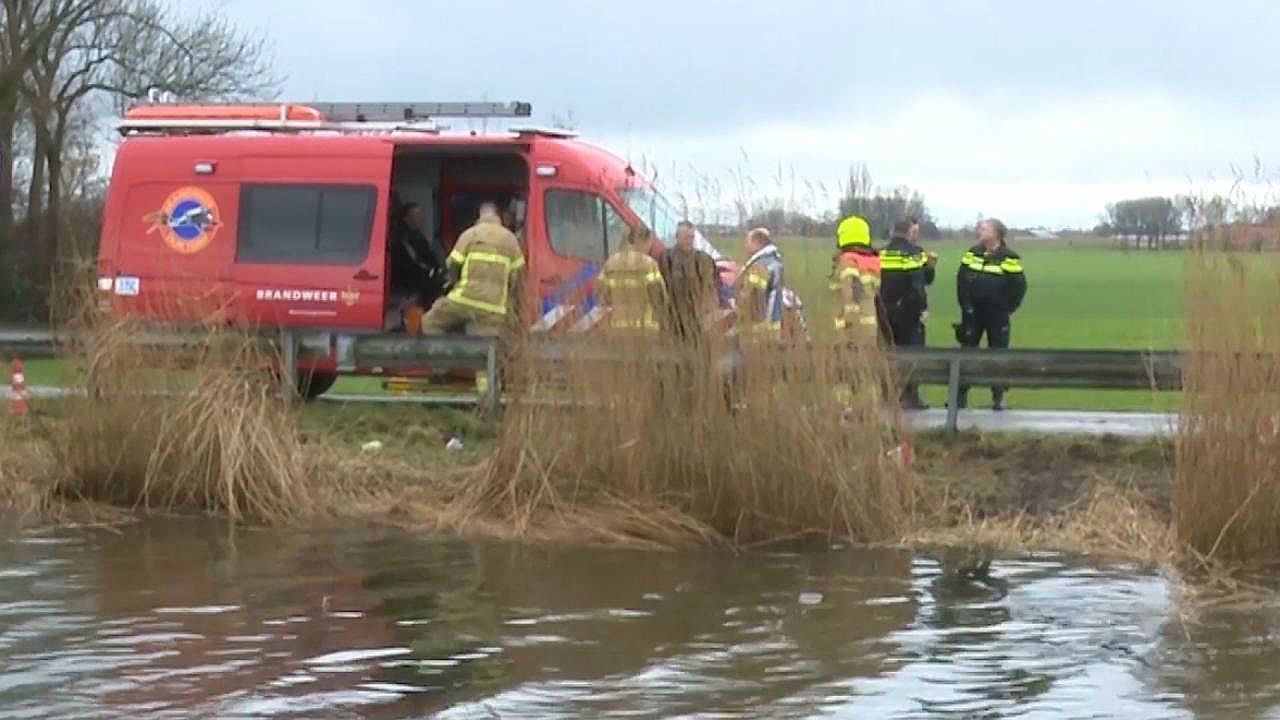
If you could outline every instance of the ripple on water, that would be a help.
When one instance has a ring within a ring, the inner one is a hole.
[[[363,661],[389,657],[393,657],[412,654],[412,649],[405,647],[390,647],[388,648],[375,648],[355,650],[338,651],[302,660],[302,664],[313,665],[329,665],[348,664]]]
[[[25,547],[0,576],[0,707],[32,717],[429,716],[448,718],[527,717],[1015,717],[1086,716],[1092,712],[1141,720],[1185,715],[1206,682],[1221,678],[1211,666],[1225,656],[1250,668],[1231,676],[1232,696],[1207,700],[1205,716],[1262,716],[1273,705],[1259,683],[1280,678],[1268,628],[1224,619],[1216,635],[1197,634],[1194,642],[1168,630],[1169,593],[1160,582],[1131,568],[1091,567],[1053,554],[996,561],[992,574],[1008,585],[1004,594],[949,581],[935,558],[845,550],[837,554],[779,554],[749,558],[551,550],[534,551],[387,535],[371,546],[357,535],[262,532],[236,538],[243,545],[264,537],[252,550],[226,548],[225,525],[202,537],[185,525],[172,535],[142,533],[106,552],[107,540]]]
[[[206,605],[187,607],[162,607],[153,609],[152,612],[157,614],[182,615],[211,615],[231,613],[242,609],[242,605]]]

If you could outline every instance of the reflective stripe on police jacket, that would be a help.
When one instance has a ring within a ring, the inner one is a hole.
[[[923,255],[907,255],[893,250],[885,250],[880,253],[881,272],[909,272],[922,269],[927,265]]]
[[[962,265],[973,271],[996,275],[1015,274],[1023,272],[1023,267],[1019,258],[1006,256],[998,264],[988,264],[985,257],[970,250],[966,252],[961,261]]]

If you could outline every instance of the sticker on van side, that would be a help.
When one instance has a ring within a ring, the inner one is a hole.
[[[147,235],[158,232],[169,247],[180,254],[194,254],[206,248],[222,225],[220,212],[216,201],[211,194],[199,187],[188,186],[180,188],[169,195],[158,210],[143,217],[143,222],[148,224]]]
[[[299,302],[336,304],[338,300],[338,292],[334,290],[306,289],[275,289],[261,288],[256,291],[256,300],[271,302]]]
[[[138,296],[140,292],[140,281],[138,277],[126,276],[119,276],[114,279],[114,291],[116,295],[123,296]]]

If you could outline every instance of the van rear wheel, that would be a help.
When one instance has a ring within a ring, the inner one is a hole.
[[[337,373],[329,371],[311,371],[299,369],[297,377],[297,387],[299,396],[308,401],[316,399],[332,388],[338,377]]]

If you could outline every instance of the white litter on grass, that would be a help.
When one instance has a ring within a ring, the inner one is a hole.
[[[375,452],[381,450],[383,447],[383,443],[377,440],[373,440],[362,444],[361,449],[362,452]]]
[[[456,452],[462,450],[464,447],[463,441],[455,436],[450,438],[445,447],[449,451]]]
[[[799,600],[799,604],[810,606],[820,604],[823,600],[823,596],[821,593],[813,592],[800,593]]]

